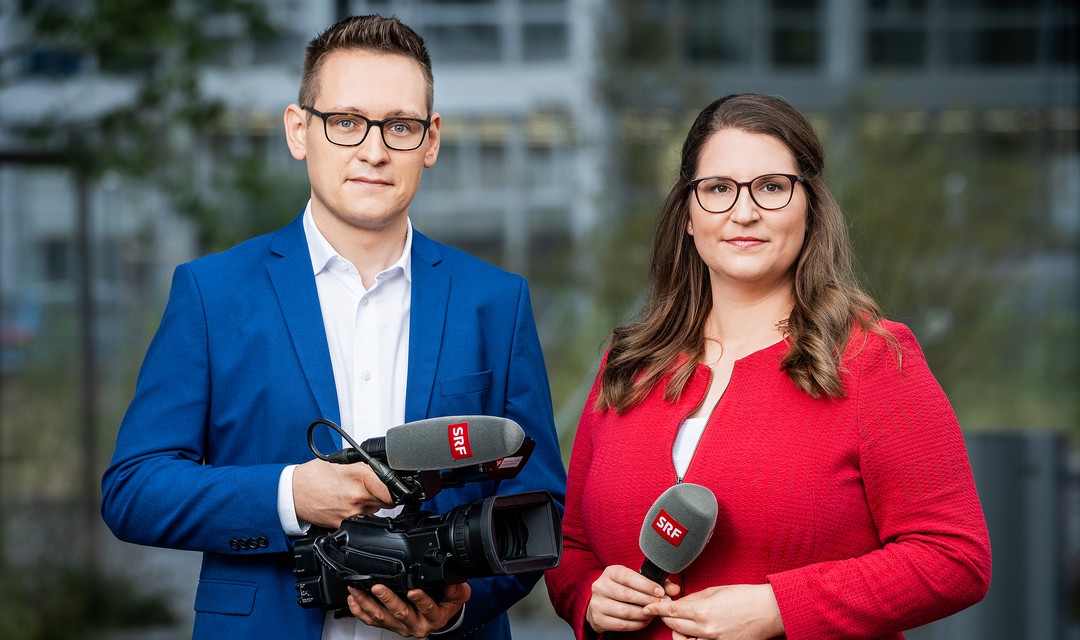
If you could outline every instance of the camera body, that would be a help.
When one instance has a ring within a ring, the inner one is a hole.
[[[527,461],[536,443],[526,437],[517,453],[505,458],[443,471],[396,471],[397,477],[410,493],[397,504],[405,504],[401,513],[393,518],[357,515],[346,519],[336,531],[322,529],[296,542],[294,549],[294,570],[299,606],[333,611],[335,618],[351,615],[346,602],[350,586],[367,592],[376,584],[382,584],[403,598],[410,589],[422,589],[439,601],[444,587],[474,578],[546,570],[557,565],[561,557],[562,538],[560,514],[553,498],[546,490],[495,496],[456,507],[441,515],[420,509],[420,503],[431,498],[443,488],[463,486],[466,482],[508,479],[516,476]],[[367,452],[378,461],[386,456],[383,451]]]
[[[445,585],[464,582],[470,578],[544,570],[557,565],[561,548],[558,511],[550,495],[545,490],[490,498],[454,508],[443,516],[424,511],[404,512],[395,518],[356,516],[346,519],[336,532],[299,540],[294,549],[299,605],[306,607],[321,607],[345,615],[349,614],[346,602],[348,586],[367,591],[376,584],[382,584],[402,597],[410,589],[423,589],[438,601]]]

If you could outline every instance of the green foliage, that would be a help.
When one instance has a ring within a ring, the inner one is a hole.
[[[172,70],[185,73],[202,65],[219,53],[226,40],[216,39],[205,30],[207,22],[240,20],[247,38],[263,42],[275,35],[275,28],[265,19],[262,4],[249,0],[100,0],[91,3],[73,3],[68,0],[19,0],[17,12],[30,23],[36,36],[75,52],[93,56],[101,73],[128,76],[135,72],[151,75],[170,65],[169,58],[178,57]]]
[[[166,186],[178,208],[196,221],[199,229],[201,246],[208,252],[220,251],[252,237],[280,228],[298,214],[309,193],[305,174],[287,173],[270,167],[264,154],[256,152],[247,154],[231,153],[228,163],[221,166],[211,191],[192,190],[187,180],[170,181]]]
[[[853,223],[853,241],[867,287],[883,305],[887,315],[909,324],[918,336],[930,364],[966,428],[989,429],[1026,427],[1073,428],[1080,424],[1080,407],[1073,388],[1080,372],[1080,328],[1067,300],[1050,294],[1053,271],[1046,272],[1046,258],[1072,250],[1042,213],[1046,170],[1032,136],[994,141],[985,134],[897,134],[891,125],[892,135],[859,135],[849,156],[834,173],[845,209]]]
[[[265,18],[262,3],[252,0],[104,0],[91,3],[74,3],[64,0],[20,0],[17,9],[33,35],[20,44],[12,44],[2,53],[8,58],[34,42],[68,52],[87,64],[93,64],[102,78],[116,78],[118,95],[130,89],[130,97],[99,113],[74,120],[67,106],[45,113],[23,133],[29,146],[52,150],[75,170],[93,178],[110,172],[147,181],[174,195],[178,211],[209,225],[205,232],[209,238],[232,237],[228,215],[209,215],[185,194],[192,191],[194,158],[199,146],[191,142],[221,130],[225,112],[223,103],[204,94],[199,79],[209,64],[225,54],[239,36],[246,41],[263,42],[277,35],[275,27]],[[276,177],[266,176],[268,184]]]

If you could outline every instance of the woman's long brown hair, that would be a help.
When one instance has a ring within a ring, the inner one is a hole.
[[[877,326],[882,314],[878,306],[856,283],[852,268],[851,248],[843,213],[824,180],[824,150],[808,118],[783,99],[757,94],[735,94],[716,100],[702,110],[691,127],[682,148],[679,174],[660,212],[653,243],[648,298],[638,321],[613,330],[596,406],[599,411],[613,408],[620,413],[639,402],[666,376],[674,371],[664,396],[670,402],[680,395],[704,354],[704,323],[713,304],[708,270],[687,233],[691,187],[703,145],[714,132],[731,129],[772,136],[784,144],[794,158],[807,193],[807,235],[794,268],[794,306],[783,327],[792,345],[781,365],[797,387],[813,397],[843,397],[844,391],[840,377],[840,357],[855,325],[896,341]]]

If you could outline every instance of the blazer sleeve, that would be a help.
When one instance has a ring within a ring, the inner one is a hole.
[[[583,492],[592,463],[592,434],[597,413],[593,409],[598,394],[600,378],[598,373],[583,410],[572,449],[567,486],[566,511],[563,523],[564,539],[563,557],[559,566],[545,573],[545,582],[554,609],[559,616],[568,622],[578,640],[586,638],[587,624],[584,617],[591,598],[591,586],[603,572],[604,567],[591,550],[585,531],[583,516]]]
[[[182,265],[176,269],[167,306],[140,370],[135,395],[122,422],[112,460],[102,479],[102,517],[118,538],[134,543],[180,549],[226,553],[282,552],[289,547],[276,512],[277,481],[285,464],[218,466],[205,464],[210,427],[211,389],[208,329],[203,299],[190,266]]]
[[[536,447],[529,461],[517,477],[500,482],[495,493],[502,495],[544,490],[552,495],[561,513],[565,499],[566,475],[559,449],[545,364],[535,324],[527,283],[521,277],[516,307],[513,316],[513,330],[507,371],[504,416],[520,424],[527,435],[536,440]],[[504,613],[515,603],[528,594],[542,575],[541,571],[520,574],[468,580],[473,593],[465,608],[464,619],[458,631],[434,636],[440,638],[452,638],[468,634],[478,626]]]
[[[878,336],[868,335],[848,390],[858,401],[859,458],[866,498],[877,527],[881,548],[859,557],[815,564],[767,576],[777,598],[788,639],[877,637],[916,627],[952,614],[982,599],[990,586],[991,559],[988,535],[959,424],[944,393],[934,378],[914,337],[905,326],[891,323],[887,326],[900,343],[900,362],[891,348]]]

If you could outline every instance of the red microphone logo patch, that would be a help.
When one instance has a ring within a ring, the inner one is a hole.
[[[686,534],[686,529],[662,508],[652,524],[653,529],[672,545],[676,547],[680,546]]]
[[[467,422],[461,422],[448,425],[448,434],[451,456],[454,461],[472,457],[472,453]]]

